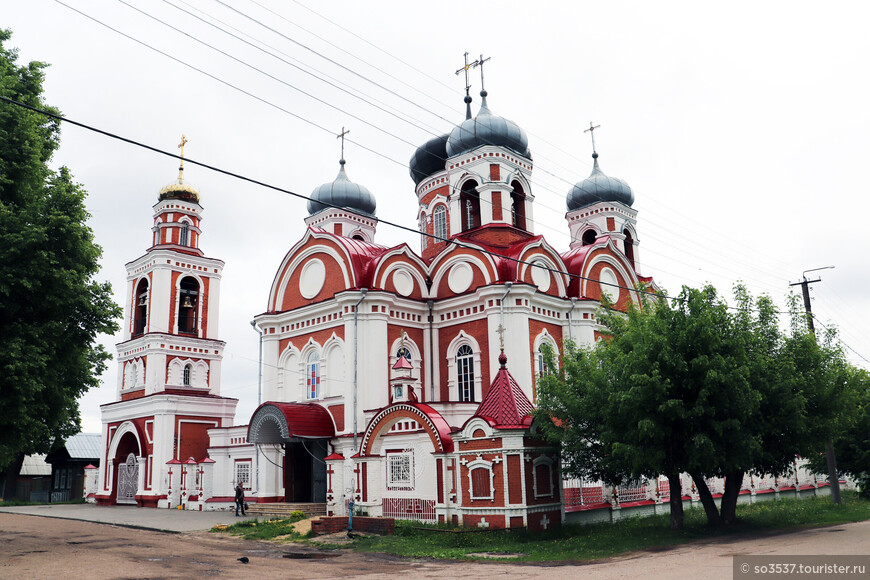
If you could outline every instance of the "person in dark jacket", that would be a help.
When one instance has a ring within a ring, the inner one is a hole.
[[[235,488],[235,516],[238,517],[240,509],[242,517],[246,516],[244,492],[240,481]]]

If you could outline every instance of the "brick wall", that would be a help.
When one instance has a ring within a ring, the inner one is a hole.
[[[394,519],[390,518],[381,518],[361,516],[353,517],[353,527],[354,531],[366,532],[380,534],[394,534]],[[325,517],[321,517],[311,522],[311,528],[314,535],[321,535],[341,532],[347,530],[348,518],[345,516],[329,516]]]

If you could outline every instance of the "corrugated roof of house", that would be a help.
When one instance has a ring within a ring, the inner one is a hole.
[[[46,456],[45,454],[25,455],[19,474],[22,476],[50,476],[52,472],[52,466],[45,461]]]
[[[79,433],[66,440],[65,445],[66,449],[69,454],[71,459],[99,459],[101,455],[101,434],[93,434]]]

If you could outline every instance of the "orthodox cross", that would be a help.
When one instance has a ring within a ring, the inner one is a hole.
[[[593,153],[597,152],[596,151],[595,143],[594,138],[594,130],[599,128],[601,126],[599,125],[593,126],[593,122],[590,122],[590,126],[589,129],[584,130],[584,133],[589,132],[592,139]]]
[[[466,95],[469,95],[470,88],[470,84],[468,75],[468,71],[478,65],[480,61],[475,61],[471,63],[468,62],[468,52],[465,52],[464,55],[465,66],[457,70],[455,73],[457,75],[464,71],[465,75],[465,85]]]
[[[341,159],[344,160],[344,147],[345,137],[349,132],[349,130],[345,130],[344,126],[342,129],[341,133],[336,136],[341,139]]]
[[[483,66],[486,61],[490,60],[491,56],[484,59],[482,53],[479,60],[475,63],[480,67],[481,79],[481,92],[485,92],[484,79],[484,75]]]
[[[499,338],[500,348],[503,352],[504,348],[504,333],[505,329],[503,325],[501,324],[500,323],[497,329],[497,333],[499,334]]]
[[[180,144],[179,142],[178,147],[180,151],[179,180],[181,182],[183,175],[183,168],[184,150],[184,146],[188,141],[183,133]]]

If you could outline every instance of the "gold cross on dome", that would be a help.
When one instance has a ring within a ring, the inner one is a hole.
[[[343,125],[341,133],[336,136],[341,139],[341,158],[343,161],[344,157],[344,149],[345,137],[348,133],[349,135],[349,130],[345,130],[345,128]]]
[[[499,335],[499,340],[500,348],[503,352],[504,348],[504,334],[505,330],[502,324],[499,324],[498,329],[497,327],[497,332]]]
[[[468,71],[478,65],[480,61],[475,61],[471,63],[468,62],[468,52],[464,52],[464,58],[465,66],[457,70],[456,70],[455,74],[458,75],[464,71],[465,75],[466,93],[468,95],[470,90],[470,86],[468,74]]]
[[[183,172],[184,147],[188,141],[183,133],[180,143],[179,143],[178,147],[180,151],[179,180],[180,181],[182,180]]]
[[[594,125],[591,121],[589,129],[584,130],[584,133],[589,132],[592,139],[593,153],[597,152],[596,151],[595,143],[594,138],[594,130],[600,128],[600,124],[598,125]]]

